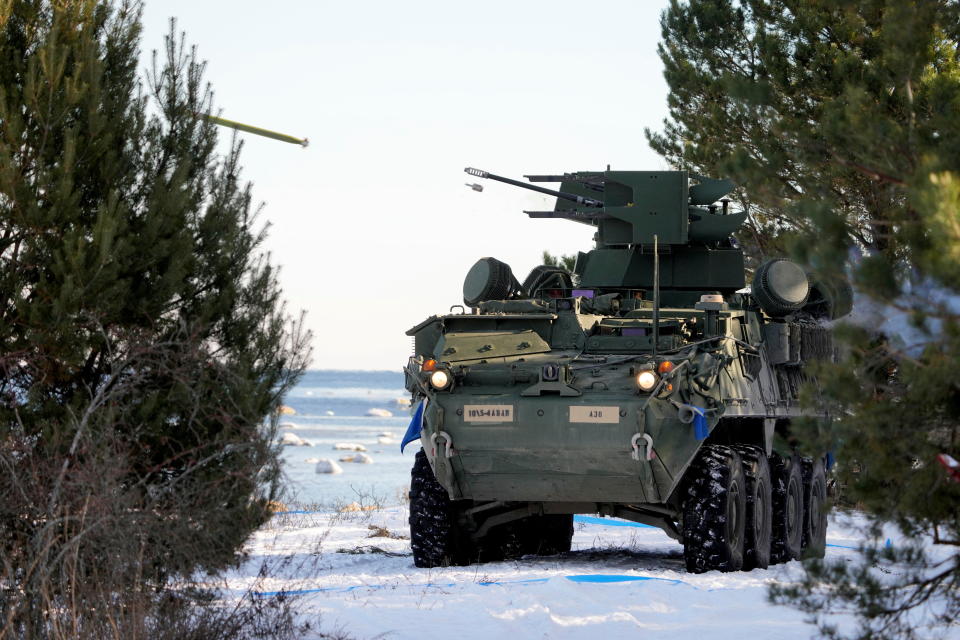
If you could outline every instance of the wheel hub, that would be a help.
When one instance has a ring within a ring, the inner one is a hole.
[[[760,539],[763,533],[763,523],[765,523],[768,506],[765,501],[764,492],[758,491],[755,497],[754,508],[754,527],[755,539]]]
[[[740,543],[738,532],[740,529],[739,522],[742,517],[740,510],[740,489],[738,483],[732,483],[728,492],[727,515],[727,521],[729,537],[734,546],[738,546]]]
[[[787,520],[788,528],[791,532],[796,529],[798,524],[798,517],[800,510],[800,501],[801,497],[799,494],[798,488],[795,483],[790,483],[790,494],[787,503]]]

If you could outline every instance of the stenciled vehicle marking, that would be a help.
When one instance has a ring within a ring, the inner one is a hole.
[[[619,407],[615,406],[569,406],[569,421],[573,423],[595,423],[618,424],[620,420]]]
[[[513,422],[514,412],[514,405],[463,405],[463,418],[465,422],[479,422],[488,423]]]

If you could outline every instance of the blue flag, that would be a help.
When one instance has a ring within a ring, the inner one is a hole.
[[[696,440],[703,440],[707,438],[709,434],[709,426],[704,409],[697,407],[692,407],[694,410],[694,422],[693,420],[695,435]]]
[[[423,416],[427,400],[423,399],[418,405],[414,413],[406,433],[403,438],[401,444],[401,454],[403,452],[405,445],[412,441],[419,439],[423,425]]]

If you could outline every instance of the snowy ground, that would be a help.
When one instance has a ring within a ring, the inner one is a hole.
[[[816,633],[795,610],[768,604],[766,595],[769,582],[788,579],[797,562],[753,572],[690,574],[684,572],[680,545],[657,529],[617,521],[578,517],[572,552],[559,556],[441,569],[416,569],[410,554],[406,507],[392,507],[373,511],[342,513],[291,513],[278,515],[249,540],[249,562],[228,577],[228,586],[236,596],[251,590],[269,599],[281,591],[296,594],[295,609],[307,618],[320,618],[322,631],[342,630],[354,638],[479,638],[633,638],[644,632],[669,633],[672,638],[749,639],[810,638]],[[834,519],[828,532],[828,556],[855,554],[858,540],[851,524]]]

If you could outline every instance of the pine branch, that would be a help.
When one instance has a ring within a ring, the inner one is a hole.
[[[855,170],[877,182],[892,184],[899,186],[906,186],[906,182],[902,179],[865,166],[859,163],[847,160],[832,150],[831,155],[838,164]]]
[[[939,526],[934,524],[933,531],[933,540],[934,544],[956,546],[960,546],[960,541],[956,540],[946,540],[941,538],[939,532]]]

